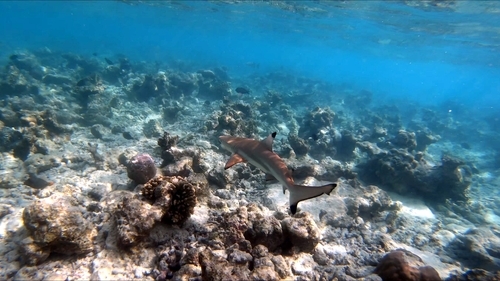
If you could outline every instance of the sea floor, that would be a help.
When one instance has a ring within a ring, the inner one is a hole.
[[[234,78],[222,68],[181,70],[170,67],[130,61],[125,58],[113,58],[111,64],[102,58],[43,50],[13,53],[1,74],[0,87],[0,175],[0,280],[201,280],[230,279],[281,280],[381,280],[381,259],[392,251],[402,249],[408,259],[404,266],[417,271],[425,265],[432,266],[443,280],[490,280],[500,268],[500,220],[498,188],[498,135],[492,128],[490,116],[478,116],[476,121],[449,115],[439,106],[431,108],[388,101],[384,104],[376,104],[370,92],[283,73],[270,73]],[[273,148],[291,168],[297,181],[308,186],[337,181],[338,186],[333,193],[301,202],[297,214],[290,215],[287,195],[279,184],[266,183],[262,173],[246,163],[223,170],[230,155],[220,147],[218,137],[224,134],[261,139],[274,131],[279,132]],[[184,179],[196,195],[196,205],[188,205],[182,194],[167,202],[151,201],[144,196],[146,185],[138,185],[130,179],[130,159],[145,152],[151,156],[164,183]],[[242,94],[234,91],[239,85],[252,91]],[[174,214],[188,217],[176,224]]]

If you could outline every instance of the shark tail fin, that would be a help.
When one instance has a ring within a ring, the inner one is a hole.
[[[337,183],[332,183],[321,186],[310,186],[294,185],[292,189],[289,190],[290,194],[289,201],[290,209],[292,214],[295,214],[297,210],[297,206],[299,202],[305,200],[317,197],[323,194],[327,194],[328,195],[337,187]]]

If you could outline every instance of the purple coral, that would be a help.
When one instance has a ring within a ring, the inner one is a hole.
[[[127,166],[127,173],[128,177],[138,184],[143,184],[147,182],[156,176],[156,167],[153,158],[148,154],[139,154],[131,158]]]

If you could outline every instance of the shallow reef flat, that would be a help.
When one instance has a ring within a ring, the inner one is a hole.
[[[285,72],[274,72],[235,78],[222,67],[204,68],[132,61],[125,56],[91,57],[42,49],[16,52],[10,56],[0,75],[0,280],[392,280],[494,280],[499,277],[500,263],[499,171],[498,121],[493,115],[473,115],[465,106],[449,103],[432,107],[398,101],[375,102],[374,94],[368,90],[295,76]],[[305,185],[320,185],[326,182],[338,182],[334,193],[300,202],[298,212],[291,216],[287,196],[279,184],[267,183],[263,173],[250,165],[238,164],[224,171],[229,156],[220,146],[219,135],[228,135],[260,139],[278,131],[273,149],[289,167],[296,182]]]

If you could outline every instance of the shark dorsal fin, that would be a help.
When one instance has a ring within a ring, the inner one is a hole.
[[[272,133],[265,139],[261,141],[266,147],[268,150],[272,151],[272,147],[274,139],[275,138],[277,133],[275,132]]]
[[[224,168],[225,169],[227,169],[231,167],[236,164],[244,162],[246,162],[246,161],[243,157],[236,153],[232,155],[226,164]]]

